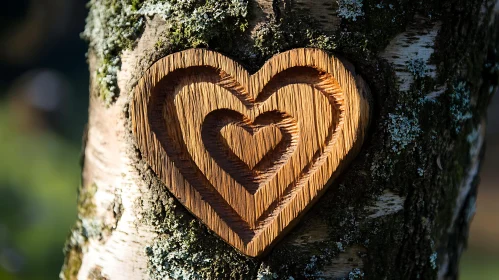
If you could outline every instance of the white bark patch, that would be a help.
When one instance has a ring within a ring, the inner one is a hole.
[[[253,1],[255,2],[254,4],[263,15],[268,18],[272,15],[273,15],[273,0],[257,0]],[[256,17],[259,18],[261,17]]]
[[[78,279],[87,279],[90,272],[96,267],[102,267],[102,275],[110,279],[143,279],[147,272],[147,256],[143,245],[157,236],[148,227],[137,222],[140,218],[134,204],[141,196],[141,190],[147,187],[136,183],[141,181],[141,177],[132,166],[126,151],[126,144],[121,140],[126,132],[124,130],[125,125],[121,109],[123,105],[124,97],[120,97],[117,103],[112,108],[105,108],[101,101],[93,98],[91,108],[89,124],[93,129],[89,131],[86,152],[87,157],[85,161],[84,178],[90,178],[97,183],[97,192],[93,199],[99,211],[108,210],[108,214],[98,212],[96,216],[103,217],[103,225],[108,222],[110,212],[112,215],[115,194],[120,192],[123,211],[122,215],[115,228],[105,239],[89,238],[83,257]],[[115,119],[115,122],[101,121],[103,119]]]
[[[447,88],[447,86],[443,86],[441,87],[437,87],[435,91],[431,92],[425,96],[424,100],[430,102],[436,102],[437,98],[444,93]]]
[[[327,225],[323,223],[322,224],[316,223],[318,224],[309,225],[309,229],[305,232],[304,233],[299,235],[291,240],[291,244],[297,246],[306,247],[310,246],[310,244],[317,242],[323,242],[327,240],[328,240],[329,236],[328,231],[328,227]]]
[[[328,32],[332,32],[337,30],[340,26],[341,20],[338,15],[338,3],[333,0],[295,0],[292,7],[296,10],[302,10],[307,12],[312,17],[320,22],[324,31]]]
[[[470,144],[470,164],[465,176],[460,185],[458,195],[456,201],[455,211],[454,211],[451,225],[447,231],[452,232],[455,223],[459,215],[473,185],[473,182],[478,174],[479,170],[480,162],[480,151],[482,148],[484,142],[485,130],[485,124],[480,124],[477,128],[468,135],[467,139]]]
[[[406,31],[398,35],[392,39],[386,49],[381,53],[381,57],[385,58],[389,62],[393,64],[399,84],[399,91],[408,91],[414,80],[414,75],[436,77],[436,65],[429,64],[429,60],[434,51],[434,47],[435,39],[441,27],[441,22],[433,23],[428,19],[419,16],[415,16],[414,21],[408,26]]]
[[[449,258],[447,254],[446,254],[444,255],[443,256],[443,260],[439,266],[438,277],[439,280],[444,280],[447,278],[445,277],[448,271],[449,267]]]
[[[251,34],[254,35],[261,25],[263,19],[268,20],[272,17],[276,15],[274,15],[273,4],[273,0],[255,0],[250,6],[253,17],[250,18],[249,23],[249,29]]]
[[[485,132],[485,122],[482,122],[477,128],[468,135],[467,139],[470,144],[470,151],[469,151],[471,162],[465,175],[459,187],[459,192],[457,197],[451,224],[447,230],[450,234],[453,232],[455,223],[459,215],[473,185],[473,181],[474,181],[479,172],[480,160],[480,152],[484,144]],[[446,279],[446,275],[449,267],[449,259],[448,255],[443,255],[444,261],[439,265],[438,278],[441,280]],[[468,210],[468,223],[470,220],[474,213],[475,209],[474,209],[476,201],[472,201],[471,206],[473,209]]]
[[[379,196],[374,206],[369,207],[367,210],[374,213],[367,217],[371,219],[378,218],[384,216],[393,214],[403,210],[404,206],[405,198],[397,195],[387,190],[385,190],[383,194]]]

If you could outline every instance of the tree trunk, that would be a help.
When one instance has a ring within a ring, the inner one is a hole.
[[[64,279],[428,279],[454,279],[458,277],[459,258],[466,246],[469,224],[474,213],[480,163],[484,148],[485,116],[487,105],[499,81],[499,3],[494,0],[427,0],[415,1],[397,0],[377,1],[349,0],[187,0],[90,0],[87,27],[83,34],[90,44],[88,56],[91,77],[89,119],[84,139],[82,180],[78,200],[78,218],[65,247],[66,258],[60,277]],[[339,58],[366,81],[372,93],[372,113],[370,129],[360,153],[291,231],[266,256],[255,258],[247,257],[223,241],[187,211],[170,193],[143,158],[132,133],[130,106],[136,84],[150,66],[163,56],[194,47],[202,47],[217,51],[244,65],[249,72],[256,72],[267,59],[280,52],[301,47],[321,48]]]

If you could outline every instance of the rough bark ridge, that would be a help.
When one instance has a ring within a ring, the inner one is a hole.
[[[395,0],[372,1],[354,0],[325,1],[321,0],[234,0],[230,1],[208,0],[90,0],[87,27],[83,35],[90,43],[89,59],[91,78],[89,119],[83,163],[83,173],[78,202],[79,218],[68,239],[65,250],[66,258],[61,275],[63,279],[355,279],[456,279],[458,271],[459,258],[466,245],[468,229],[474,210],[485,127],[485,110],[499,80],[499,4],[494,0],[473,0],[417,1]],[[359,156],[296,227],[265,258],[253,259],[242,255],[219,239],[188,213],[167,191],[141,157],[131,133],[129,106],[134,87],[144,71],[160,58],[171,53],[194,47],[206,47],[220,52],[243,64],[251,71],[256,71],[266,59],[279,52],[298,47],[318,47],[347,60],[355,72],[363,76],[371,88],[375,108],[370,133]]]

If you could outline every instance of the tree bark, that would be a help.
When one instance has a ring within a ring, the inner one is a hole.
[[[411,279],[454,279],[458,278],[459,258],[465,248],[470,221],[473,217],[486,122],[486,108],[499,80],[499,2],[488,0],[407,1],[403,0],[372,1],[354,0],[231,0],[184,1],[172,0],[90,0],[87,27],[83,35],[90,43],[88,57],[91,78],[88,128],[84,138],[82,178],[78,200],[78,219],[65,245],[66,259],[60,275],[62,279]],[[194,217],[172,196],[143,159],[132,134],[129,107],[138,80],[153,63],[166,55],[193,47],[203,47],[221,52],[255,73],[273,54],[299,47],[321,48],[342,59],[351,71],[362,76],[371,89],[374,107],[370,130],[361,152],[299,223],[263,258],[250,258],[240,253],[215,235]]]

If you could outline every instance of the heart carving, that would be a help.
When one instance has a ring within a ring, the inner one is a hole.
[[[280,112],[272,111],[260,115],[253,123],[246,117],[237,112],[224,109],[214,111],[207,115],[203,124],[202,137],[204,145],[216,163],[249,192],[253,194],[286,163],[296,148],[298,140],[298,129],[293,119]],[[264,130],[269,130],[267,135]]]
[[[277,241],[325,190],[329,184],[358,150],[363,141],[369,120],[368,93],[360,78],[354,78],[337,59],[318,49],[296,49],[274,56],[256,73],[251,75],[237,63],[216,52],[200,49],[192,49],[168,56],[155,63],[145,74],[137,85],[131,108],[133,133],[144,158],[169,189],[185,207],[228,243],[250,256],[260,255]]]
[[[268,162],[268,160],[262,161],[264,156],[271,157],[274,151],[283,138],[280,128],[272,124],[262,125],[253,125],[247,118],[240,121],[232,122],[224,126],[220,131],[220,143],[230,151],[225,155],[229,158],[237,157],[249,170],[253,170],[259,162],[263,163]],[[216,162],[222,162],[225,158],[221,158]],[[209,147],[209,143],[205,143],[205,147]],[[215,158],[216,151],[211,155]]]
[[[262,162],[263,163],[268,162],[268,160],[262,161],[263,157],[267,155],[269,157],[273,154],[276,147],[281,141],[283,137],[281,131],[276,126],[270,125],[262,127],[254,126],[239,126],[236,124],[229,124],[220,131],[224,147],[225,145],[230,151],[226,157],[230,158],[234,155],[250,170],[254,169],[258,163]],[[216,162],[223,162],[222,158]],[[213,153],[212,157],[216,157]]]

